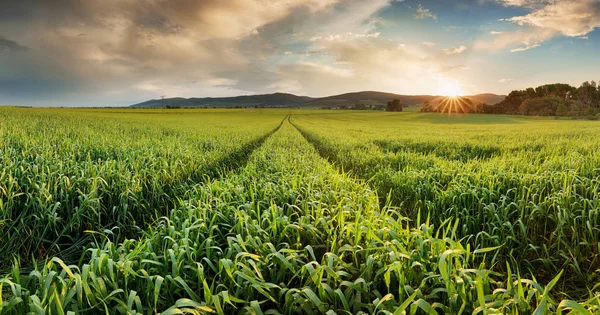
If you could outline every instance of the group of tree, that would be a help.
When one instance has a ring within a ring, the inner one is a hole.
[[[343,105],[338,107],[338,109],[347,110],[384,110],[385,106],[384,105],[376,104],[371,104],[357,103],[359,104],[349,105]],[[329,109],[331,108],[325,107],[322,109]]]
[[[510,92],[508,96],[500,103],[493,105],[483,105],[482,110],[483,113],[505,114],[515,114],[545,116],[586,116],[596,118],[600,110],[600,86],[594,81],[588,82],[586,81],[578,88],[565,84],[553,84],[543,85],[536,88],[528,88],[524,90],[517,90]]]
[[[402,112],[403,110],[403,108],[401,100],[397,99],[395,99],[391,101],[388,101],[386,107],[386,111],[391,112]]]
[[[360,103],[352,105],[347,105],[339,106],[338,109],[357,110],[384,110],[390,112],[403,112],[403,106],[402,101],[398,99],[391,100],[393,101],[388,101],[386,105],[376,104],[368,104]]]

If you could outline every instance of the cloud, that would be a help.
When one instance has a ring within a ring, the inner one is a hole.
[[[305,92],[304,87],[296,80],[290,79],[292,80],[288,80],[276,82],[271,84],[267,86],[267,90],[268,89],[275,92],[283,91],[287,93],[289,93],[304,94]]]
[[[268,74],[268,70],[253,69],[260,65],[243,46],[244,41],[261,39],[268,34],[263,34],[268,26],[292,19],[295,15],[316,16],[333,10],[339,0],[289,0],[265,3],[261,0],[236,0],[226,1],[214,0],[142,1],[96,0],[80,1],[72,0],[39,2],[30,0],[22,0],[7,12],[0,12],[0,28],[8,38],[19,38],[19,43],[0,36],[0,79],[12,82],[0,86],[0,94],[15,96],[29,90],[41,102],[54,99],[71,99],[73,105],[81,105],[96,100],[105,100],[108,93],[121,104],[127,104],[131,98],[145,98],[158,92],[171,95],[201,95],[206,92],[214,96],[235,94],[241,91],[238,73],[260,73]],[[1,54],[4,50],[15,51],[29,50],[27,54]],[[119,92],[128,89],[132,91],[127,96]],[[261,74],[249,80],[268,77]],[[263,50],[274,55],[277,50]]]
[[[436,72],[439,73],[444,73],[449,72],[455,70],[470,70],[471,68],[467,66],[463,65],[460,65],[456,66],[450,66],[442,67]]]
[[[526,7],[530,8],[541,5],[550,3],[557,0],[496,0],[496,1],[504,6],[509,7],[509,6],[522,7]]]
[[[490,31],[490,34],[493,35],[498,35],[503,34],[503,32],[497,31]]]
[[[482,39],[475,41],[473,48],[480,51],[497,51],[508,47],[512,47],[513,52],[522,51],[540,46],[545,41],[550,39],[556,35],[555,31],[546,29],[535,28],[533,29],[526,29],[494,35],[493,39]]]
[[[524,16],[516,16],[507,20],[522,25],[529,25],[545,29],[550,29],[569,37],[584,36],[589,33],[600,27],[600,2],[596,0],[561,0],[547,5],[542,8]]]
[[[325,36],[317,35],[319,36],[314,36],[310,38],[310,41],[318,41],[320,40],[331,41],[346,40],[352,38],[375,38],[379,37],[380,33],[380,32],[364,34],[357,34],[350,32],[346,32],[348,33],[338,34],[332,34]]]
[[[358,34],[365,34],[374,33],[377,26],[377,20],[372,18],[379,12],[390,5],[389,0],[372,0],[368,1],[354,0],[345,0],[334,6],[335,10],[323,10],[321,14],[308,16],[292,17],[299,19],[295,23],[286,25],[285,27],[293,27],[293,32],[302,34],[298,39],[316,37],[326,37],[332,34],[345,34],[349,33]],[[309,18],[310,22],[306,23]]]
[[[539,43],[533,43],[525,46],[512,49],[511,48],[511,52],[520,52],[528,50],[539,47],[542,45]]]
[[[313,41],[310,49],[322,51],[324,56],[309,62],[298,62],[279,65],[272,75],[277,81],[271,86],[275,88],[286,87],[295,88],[299,93],[320,96],[343,93],[350,91],[370,90],[389,91],[400,93],[415,94],[442,93],[435,90],[450,79],[439,71],[443,68],[439,63],[438,56],[420,44],[402,44],[380,37],[374,38],[352,37],[342,41]],[[453,69],[466,69],[466,66],[457,66]],[[450,67],[444,70],[451,71]]]
[[[411,43],[405,39],[385,36],[391,26],[383,26],[377,18],[380,12],[390,7],[390,0],[308,0],[265,1],[261,0],[175,0],[171,1],[75,0],[47,1],[21,0],[11,15],[0,11],[0,29],[7,38],[18,39],[18,46],[31,48],[26,54],[0,53],[0,95],[16,98],[34,91],[38,105],[125,105],[164,95],[189,97],[196,96],[224,96],[282,91],[310,95],[326,95],[366,89],[405,93],[440,93],[432,90],[447,81],[452,71],[466,70],[466,66],[443,67],[440,54],[435,42]],[[417,10],[423,19],[436,18],[435,14],[420,6]],[[467,47],[459,46],[449,49],[461,54]],[[406,40],[406,44],[399,45],[399,40]]]
[[[514,80],[513,78],[503,78],[499,80],[498,79],[498,83],[504,84],[510,82]]]
[[[235,80],[227,78],[220,78],[216,77],[218,78],[211,78],[204,81],[201,83],[207,84],[213,86],[221,86],[221,87],[237,85],[238,81],[239,80]]]
[[[28,51],[29,47],[24,46],[14,41],[8,39],[0,35],[0,51],[11,51],[15,52],[24,51]]]
[[[428,9],[423,8],[421,5],[419,5],[416,11],[413,15],[416,19],[423,19],[430,18],[434,20],[437,20],[437,16],[434,14]]]
[[[497,37],[492,40],[487,39],[479,40],[474,45],[475,49],[493,51],[516,45],[521,45],[511,49],[513,53],[539,47],[544,42],[558,36],[577,37],[583,37],[600,27],[600,0],[553,0],[551,1],[506,1],[500,2],[506,5],[527,7],[531,12],[525,15],[512,17],[504,20],[524,27],[518,31],[499,33],[489,33]]]
[[[443,52],[447,55],[453,55],[462,53],[467,50],[467,47],[463,46],[465,45],[461,45],[456,47],[451,48],[443,49]]]
[[[355,45],[369,47],[388,40],[382,39],[378,29],[379,24],[374,17],[382,10],[390,5],[389,0],[346,0],[327,9],[314,13],[299,9],[285,19],[261,27],[259,36],[243,40],[240,48],[243,55],[248,57],[251,63],[252,71],[235,72],[224,74],[228,77],[233,76],[240,81],[234,88],[264,92],[282,91],[283,87],[288,87],[297,93],[312,95],[329,94],[323,91],[340,91],[345,86],[331,80],[352,82],[346,88],[345,92],[360,84],[360,79],[355,80],[339,74],[354,70],[356,66],[345,60],[335,58],[340,55],[340,48]],[[255,62],[251,56],[260,56],[260,63]],[[358,62],[368,62],[371,56],[363,56],[363,60]],[[274,53],[281,57],[273,58],[269,55]],[[293,54],[285,55],[286,50]],[[301,63],[303,66],[293,66]],[[318,66],[323,65],[323,70]]]

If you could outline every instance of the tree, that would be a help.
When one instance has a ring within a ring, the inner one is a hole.
[[[549,84],[523,90],[517,90],[510,92],[506,98],[501,102],[491,106],[484,106],[482,111],[486,113],[503,114],[547,115],[572,115],[587,116],[600,110],[600,84],[594,81],[585,81],[578,88],[565,84]]]
[[[472,111],[475,113],[484,113],[486,108],[490,106],[485,103],[477,103],[472,107]]]
[[[494,113],[515,114],[519,113],[519,108],[523,101],[527,99],[527,91],[516,90],[509,93],[507,97],[501,102],[495,105]]]
[[[399,112],[403,111],[402,103],[401,100],[397,99],[392,100],[394,101],[389,101],[387,104],[386,111],[391,112]]]
[[[423,112],[429,112],[433,111],[433,109],[431,105],[431,102],[429,101],[425,101],[420,111]]]
[[[361,103],[359,104],[355,104],[354,107],[355,110],[364,110],[368,109],[366,105]]]
[[[591,107],[596,108],[600,106],[600,94],[595,81],[587,82],[586,80],[577,90],[577,94],[579,109],[582,112]]]
[[[539,97],[526,99],[519,108],[519,112],[524,115],[554,116],[557,111],[558,107],[565,101],[560,98],[555,96],[548,96],[544,97]]]
[[[558,106],[556,110],[556,116],[567,116],[569,111],[569,110],[565,102],[561,102]]]
[[[588,107],[586,111],[585,115],[592,119],[595,118],[595,117],[597,113],[596,109],[593,107]]]

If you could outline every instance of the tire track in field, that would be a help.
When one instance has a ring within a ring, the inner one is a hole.
[[[228,173],[233,172],[247,164],[249,158],[255,150],[259,148],[264,142],[281,128],[286,119],[289,119],[290,113],[285,117],[284,117],[278,126],[264,135],[256,139],[251,141],[238,150],[216,161],[212,167],[210,167],[211,171],[205,174],[211,178],[219,178],[223,177]]]
[[[201,178],[196,183],[204,183],[213,181],[215,179],[223,178],[228,174],[236,171],[246,165],[250,157],[255,150],[262,146],[265,141],[279,130],[289,115],[286,115],[277,127],[256,139],[250,141],[234,152],[226,155],[211,163],[204,170],[200,170],[199,174],[188,174],[172,182],[170,187],[184,187],[189,183],[188,192],[195,184],[189,184],[196,176]],[[184,197],[187,191],[170,191],[171,198],[165,198],[165,204],[157,206],[161,212],[157,217],[160,217],[164,215],[178,203],[178,196]],[[144,189],[144,195],[150,195],[152,192],[150,187]],[[141,225],[152,224],[151,220],[146,219]]]
[[[339,169],[341,168],[338,164],[334,154],[330,152],[314,137],[295,124],[291,120],[291,113],[287,118],[289,123],[312,145],[322,158],[326,159],[331,164],[335,166]]]
[[[179,187],[184,186],[194,179],[194,177],[201,177],[196,183],[204,183],[225,177],[228,174],[236,171],[246,165],[250,157],[255,150],[262,146],[265,141],[279,130],[289,115],[285,116],[277,127],[256,139],[250,141],[234,152],[225,155],[207,166],[205,170],[198,174],[189,174],[175,181],[170,185],[173,187]],[[159,206],[162,212],[158,217],[162,216],[175,206],[178,202],[176,197],[185,195],[187,191],[180,193],[175,191],[170,194],[172,198],[166,198],[167,204]],[[152,193],[149,189],[144,193]],[[193,187],[194,183],[187,188]]]
[[[170,183],[170,187],[185,187],[189,184],[188,191],[197,183],[203,183],[210,182],[216,179],[223,178],[229,173],[233,172],[245,166],[253,152],[260,147],[265,141],[279,130],[289,115],[287,115],[282,120],[279,125],[272,130],[261,136],[245,144],[239,149],[216,160],[211,163],[204,169],[193,173],[189,173]],[[187,191],[178,191],[174,190],[168,192],[169,198],[165,198],[165,204],[159,205],[151,205],[151,207],[157,206],[161,212],[157,217],[163,216],[165,214],[177,204],[177,197],[186,195]],[[144,187],[142,195],[151,195],[153,192],[151,187]],[[147,218],[142,224],[143,225],[150,223]],[[196,183],[192,182],[196,179]]]
[[[352,172],[349,173],[344,171],[343,165],[339,164],[335,154],[329,150],[327,150],[323,144],[316,138],[295,124],[291,120],[291,113],[287,118],[289,123],[303,136],[305,140],[311,144],[322,158],[326,160],[332,165],[339,171],[343,173],[347,176],[362,182],[378,195],[380,206],[384,207],[389,205],[389,199],[390,197],[389,193],[382,192],[376,187],[374,187],[369,183],[371,179],[358,176]]]
[[[380,206],[383,207],[387,206],[389,196],[384,193],[381,197],[378,187],[374,187],[369,183],[370,179],[357,176],[352,173],[345,172],[342,165],[337,161],[335,154],[328,150],[322,145],[320,141],[298,126],[291,121],[291,113],[287,118],[289,123],[299,132],[308,143],[310,143],[320,156],[327,161],[332,165],[340,172],[354,180],[364,183],[369,189],[377,194],[380,202]]]

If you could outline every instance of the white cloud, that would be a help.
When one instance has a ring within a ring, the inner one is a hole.
[[[463,46],[465,45],[461,45],[456,47],[444,49],[443,52],[447,55],[451,55],[458,54],[462,53],[467,50],[467,47]]]
[[[337,10],[323,10],[318,18],[312,15],[309,23],[302,22],[294,25],[294,32],[304,34],[298,38],[304,38],[308,40],[319,37],[324,38],[332,34],[345,34],[349,33],[356,34],[372,34],[377,24],[373,17],[376,13],[390,5],[389,0],[372,0],[368,1],[352,0],[340,1],[340,5],[336,6]]]
[[[268,85],[267,88],[268,89],[274,92],[278,92],[282,91],[286,93],[306,94],[305,93],[305,91],[302,85],[298,80],[294,80],[290,79],[291,80],[286,80],[274,83]]]
[[[448,66],[440,68],[437,72],[438,73],[444,73],[456,70],[470,70],[471,68],[467,66],[463,65],[459,65],[457,66]]]
[[[416,11],[413,15],[416,19],[423,19],[430,18],[434,20],[437,20],[437,16],[434,14],[428,9],[423,8],[421,5],[419,5]]]
[[[528,50],[539,47],[542,45],[539,43],[533,43],[525,46],[512,49],[511,48],[511,52],[520,52]]]
[[[517,52],[539,47],[544,42],[558,36],[577,37],[584,37],[591,32],[600,27],[600,0],[550,0],[546,1],[522,0],[499,1],[505,5],[526,7],[532,11],[528,14],[509,18],[504,20],[520,25],[522,29],[511,32],[489,32],[497,38],[492,40],[486,39],[476,41],[474,49],[494,51],[512,46],[511,52]]]
[[[315,41],[310,49],[326,51],[325,57],[311,62],[288,64],[278,66],[274,75],[282,86],[291,82],[298,83],[308,95],[329,95],[351,91],[374,90],[416,94],[439,93],[431,90],[432,84],[441,80],[439,72],[441,68],[437,57],[420,44],[415,45],[407,44],[399,44],[380,38],[371,39],[354,37],[343,41]]]
[[[499,80],[498,79],[498,83],[504,84],[510,82],[514,80],[513,78],[503,78]]]
[[[498,35],[503,34],[503,32],[497,31],[490,31],[490,34],[493,35]]]
[[[345,40],[355,38],[375,38],[379,37],[380,33],[378,32],[374,33],[362,34],[357,34],[350,32],[346,32],[348,33],[338,34],[332,34],[325,36],[317,35],[319,36],[314,36],[310,38],[310,41],[315,42],[313,41],[318,41],[322,40],[327,41],[334,41]]]
[[[436,46],[436,43],[427,41],[426,42],[422,42],[422,45],[429,47],[433,47]]]
[[[497,0],[497,2],[505,6],[530,7],[538,6],[540,5],[549,3],[553,1],[558,1],[556,0]]]
[[[497,51],[509,47],[513,47],[511,50],[517,49],[516,51],[525,50],[528,46],[528,49],[538,47],[545,41],[555,36],[556,32],[552,30],[537,28],[529,28],[511,32],[506,32],[493,36],[493,39],[482,39],[476,40],[473,47],[475,50],[486,51]],[[519,45],[521,47],[514,47]]]
[[[529,25],[541,28],[554,30],[570,37],[583,36],[591,32],[600,27],[600,1],[594,0],[563,0],[555,2],[524,16],[519,16],[507,19],[520,25]]]
[[[211,85],[212,86],[233,86],[237,84],[239,80],[234,80],[226,78],[222,78],[216,77],[217,78],[213,78],[207,79],[202,81],[203,84]]]

